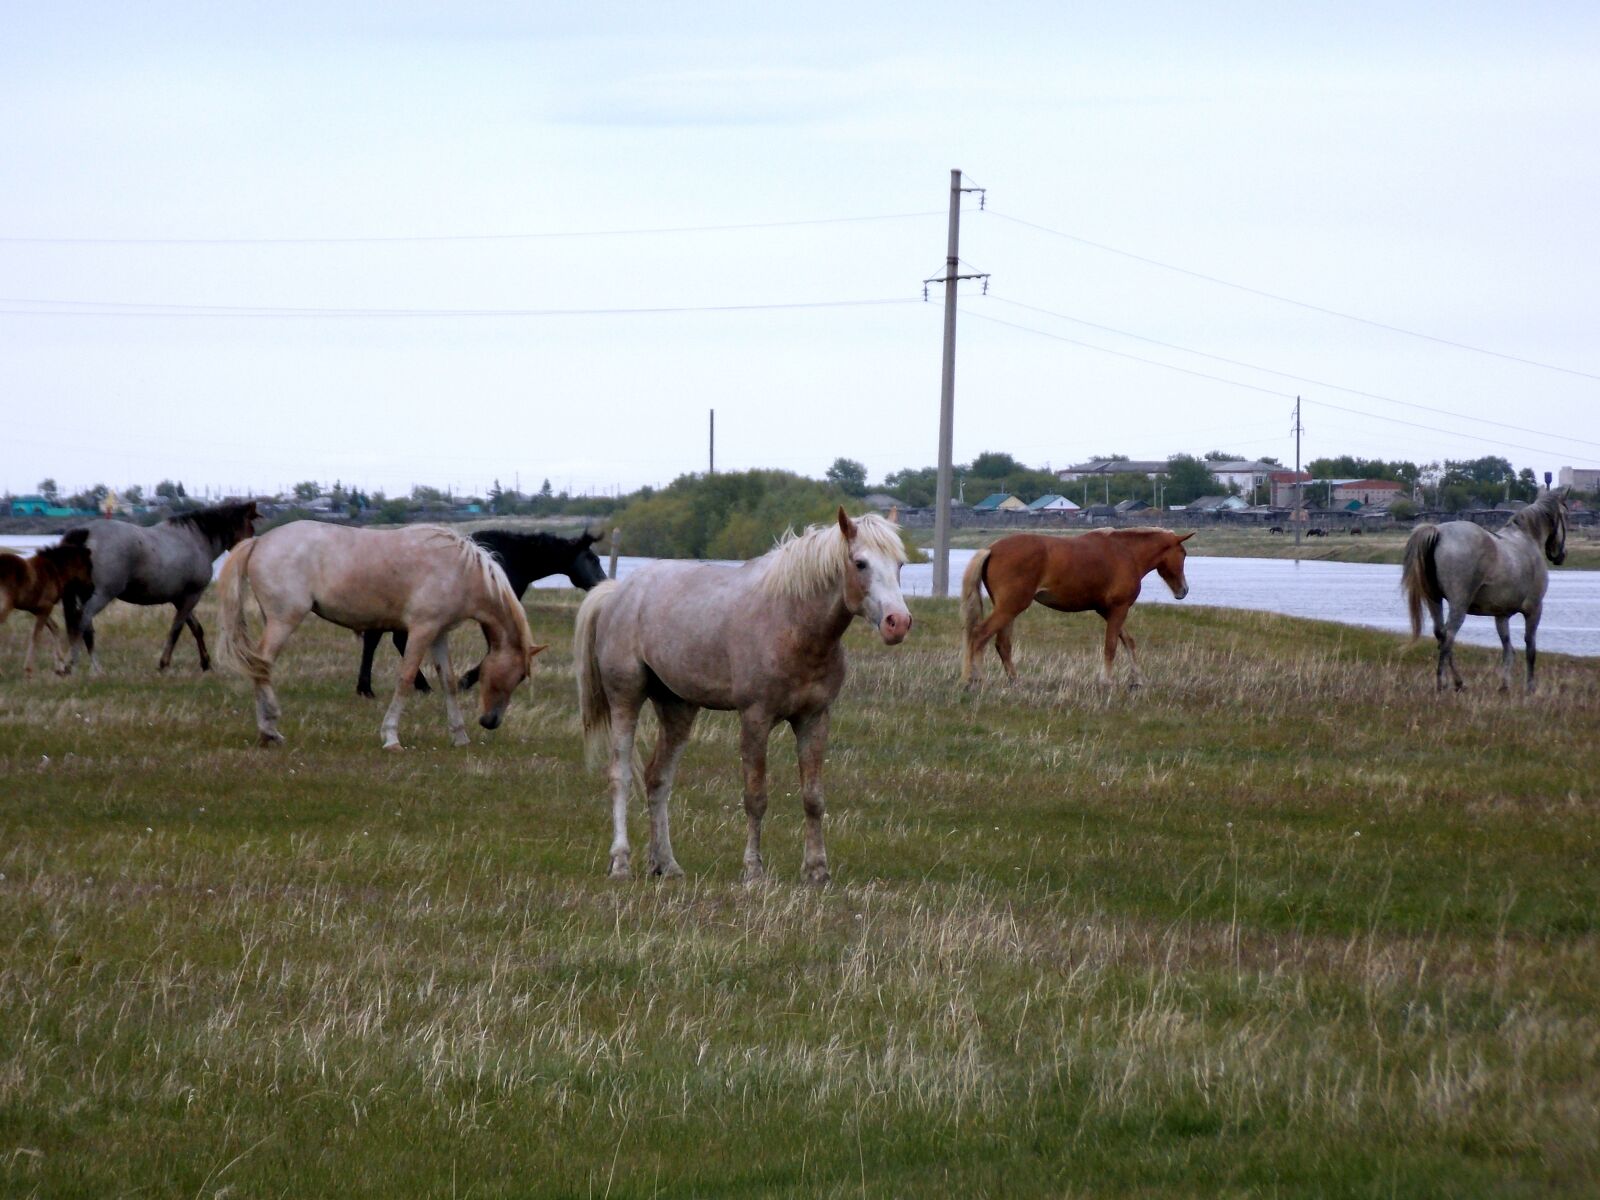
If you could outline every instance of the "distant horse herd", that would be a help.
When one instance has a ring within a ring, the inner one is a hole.
[[[110,520],[93,521],[29,557],[0,553],[0,623],[16,608],[33,615],[23,674],[32,675],[36,648],[46,634],[56,635],[55,669],[68,675],[84,650],[96,674],[94,617],[113,600],[175,607],[157,670],[166,670],[184,628],[194,636],[202,671],[211,666],[203,629],[193,613],[221,554],[219,661],[253,683],[259,744],[282,744],[273,664],[302,621],[311,613],[362,635],[357,692],[370,698],[373,655],[386,632],[403,658],[381,729],[384,749],[399,750],[399,721],[411,692],[429,690],[421,670],[431,660],[444,695],[449,734],[457,746],[469,741],[458,694],[477,688],[480,726],[493,731],[540,652],[520,599],[533,580],[561,573],[586,593],[576,616],[573,644],[579,708],[590,760],[608,763],[613,820],[609,873],[630,875],[627,803],[639,772],[649,814],[648,871],[681,876],[671,845],[668,808],[675,771],[701,708],[738,712],[747,830],[745,876],[762,878],[761,829],[767,803],[766,762],[771,732],[788,723],[796,739],[805,822],[804,878],[827,881],[821,776],[831,707],[845,680],[844,632],[860,617],[890,646],[905,641],[913,623],[899,583],[906,557],[898,528],[880,515],[848,516],[787,535],[767,554],[738,566],[660,560],[619,581],[607,580],[592,547],[597,538],[492,530],[468,536],[431,524],[377,531],[299,520],[255,537],[256,504],[232,502],[178,515],[148,529]],[[1105,621],[1102,679],[1109,684],[1118,645],[1127,650],[1131,688],[1142,678],[1125,620],[1152,570],[1179,600],[1187,594],[1185,535],[1158,529],[1097,530],[1071,540],[1027,533],[1003,537],[972,557],[961,585],[963,683],[978,683],[983,652],[991,642],[1009,679],[1016,680],[1010,628],[1034,602],[1062,612],[1096,611]],[[1536,634],[1551,565],[1565,561],[1565,492],[1544,492],[1493,535],[1470,522],[1419,526],[1407,540],[1401,577],[1415,639],[1428,609],[1438,645],[1436,688],[1464,687],[1452,655],[1456,636],[1467,615],[1493,616],[1502,645],[1501,691],[1510,689],[1510,616],[1524,617],[1527,692],[1535,688]],[[448,633],[470,620],[487,641],[483,659],[458,679],[449,660]],[[655,712],[659,736],[641,769],[634,736],[645,704]],[[247,632],[247,594],[253,594],[264,627],[258,639]]]

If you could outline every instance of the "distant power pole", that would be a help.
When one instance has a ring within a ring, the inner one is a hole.
[[[1295,542],[1297,548],[1301,545],[1303,515],[1302,510],[1305,489],[1304,482],[1299,479],[1301,472],[1301,436],[1303,429],[1301,422],[1301,398],[1297,395],[1294,413],[1294,432],[1296,439],[1296,461],[1295,465],[1296,479],[1296,499],[1293,519]]]
[[[951,174],[946,270],[943,276],[924,280],[925,296],[927,284],[941,282],[945,284],[943,355],[936,496],[935,539],[932,592],[936,598],[949,595],[948,560],[949,555],[956,316],[957,284],[960,279],[984,279],[986,291],[988,274],[959,274],[959,219],[962,192],[986,193],[984,188],[962,187],[960,169],[952,169]]]
[[[709,414],[709,455],[708,474],[715,475],[715,411],[713,407]]]

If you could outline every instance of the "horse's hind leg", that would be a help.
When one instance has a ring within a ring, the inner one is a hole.
[[[822,771],[829,729],[829,713],[824,711],[791,722],[795,733],[805,821],[805,848],[801,874],[807,883],[820,884],[829,883],[830,877],[823,835],[823,821],[825,806],[822,782]]]
[[[629,878],[631,853],[627,830],[627,805],[631,789],[635,742],[640,700],[613,700],[610,707],[611,747],[610,778],[614,835],[609,854],[609,876],[614,879]]]
[[[395,630],[392,634],[392,640],[397,652],[401,654],[403,659],[408,647],[408,632],[404,630]],[[419,694],[426,695],[431,693],[431,687],[424,673],[419,669],[414,680],[415,691]]]
[[[115,598],[108,593],[96,590],[77,613],[75,621],[69,615],[69,633],[76,624],[76,632],[72,639],[73,645],[70,665],[76,666],[79,645],[88,652],[91,674],[103,674],[95,649],[94,617]]]
[[[967,635],[966,653],[964,653],[962,683],[970,685],[978,681],[981,676],[983,651],[991,640],[997,641],[996,650],[1009,677],[1014,681],[1017,677],[1014,667],[1010,660],[1010,627],[1020,613],[1031,604],[1031,599],[1019,605],[1007,598],[996,596],[991,614]],[[1005,635],[1004,650],[1000,649],[999,637]]]
[[[658,720],[659,732],[656,744],[645,772],[645,786],[650,818],[650,833],[648,867],[651,874],[667,877],[681,877],[684,873],[675,859],[670,838],[669,803],[675,771],[690,737],[699,708],[695,705],[673,700],[655,700],[653,704]]]
[[[1142,673],[1137,662],[1136,645],[1135,639],[1128,633],[1125,627],[1119,631],[1119,642],[1126,649],[1132,673],[1132,677],[1129,686],[1135,688],[1142,686]]]
[[[23,673],[25,678],[31,678],[34,672],[34,662],[37,645],[46,632],[55,633],[57,628],[47,613],[35,615],[35,623],[29,637],[25,658]]]
[[[1514,655],[1511,640],[1509,616],[1496,615],[1494,619],[1496,631],[1500,639],[1502,648],[1500,692],[1504,693],[1509,691],[1512,666]]]
[[[431,653],[444,693],[447,721],[452,742],[456,746],[469,745],[470,739],[457,697],[455,677],[451,666],[448,647],[448,632],[443,632],[435,639],[431,648]]]
[[[1018,674],[1014,664],[1013,657],[1012,625],[1008,625],[996,632],[994,639],[995,649],[1008,678],[1012,682],[1017,682]]]
[[[271,680],[272,664],[304,616],[300,615],[289,619],[268,617],[258,652],[264,664],[264,674],[253,678],[259,746],[270,747],[282,744],[285,739],[276,726],[282,712]]]
[[[1456,691],[1464,690],[1464,682],[1454,662],[1453,649],[1457,634],[1466,616],[1465,608],[1450,604],[1448,619],[1440,629],[1436,629],[1436,636],[1439,640],[1439,659],[1436,671],[1437,689],[1444,690],[1444,669],[1448,666]]]

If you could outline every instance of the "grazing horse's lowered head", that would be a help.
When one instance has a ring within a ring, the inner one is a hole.
[[[1534,541],[1542,543],[1543,553],[1551,565],[1560,566],[1565,562],[1565,545],[1567,524],[1566,487],[1540,493],[1536,500],[1514,514],[1509,523],[1521,527]]]

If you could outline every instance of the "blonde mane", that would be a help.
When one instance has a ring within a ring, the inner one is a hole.
[[[519,652],[525,657],[531,656],[534,640],[526,613],[502,568],[492,553],[469,537],[445,526],[430,525],[420,527],[440,540],[454,545],[461,557],[463,568],[468,571],[477,570],[484,590],[499,605],[516,641]]]
[[[830,521],[811,526],[797,535],[792,529],[785,532],[773,549],[758,561],[768,564],[760,585],[772,596],[801,599],[841,587],[850,564],[849,545],[837,523]],[[897,526],[875,513],[855,518],[858,545],[867,551],[904,565],[907,559]]]

